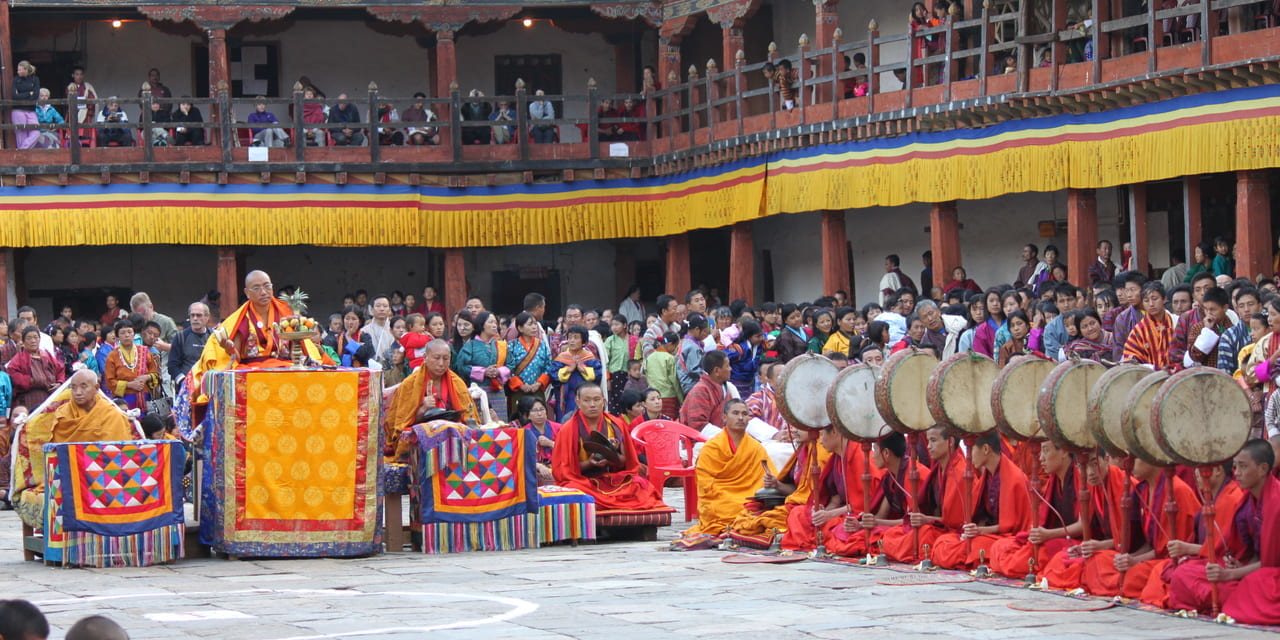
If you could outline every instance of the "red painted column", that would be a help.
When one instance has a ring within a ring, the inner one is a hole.
[[[1184,222],[1186,249],[1186,258],[1189,262],[1193,255],[1193,249],[1202,239],[1202,214],[1201,191],[1201,176],[1185,176],[1183,184],[1183,196]]]
[[[0,95],[7,98],[11,97],[11,89],[13,78],[17,75],[16,63],[12,56],[12,35],[10,17],[10,0],[0,0],[0,57]],[[0,139],[0,147],[16,148],[14,132],[6,132]],[[7,122],[7,109],[5,114],[0,117],[0,123]],[[7,305],[7,299],[2,303]]]
[[[822,212],[821,225],[823,294],[830,295],[841,289],[852,296],[850,284],[847,244],[847,230],[844,210],[828,210]]]
[[[1261,274],[1270,276],[1272,268],[1269,182],[1266,170],[1258,171],[1237,171],[1236,233],[1236,275],[1254,280]]]
[[[1098,225],[1096,191],[1092,189],[1068,189],[1067,200],[1067,261],[1070,281],[1078,286],[1082,286],[1088,284],[1088,269],[1097,258],[1096,247],[1098,240]]]
[[[229,316],[236,310],[243,286],[238,271],[237,250],[233,247],[217,247],[217,288],[221,295],[217,312],[220,318],[225,318]]]
[[[754,239],[750,222],[739,222],[731,227],[730,263],[729,300],[744,299],[750,304],[754,296]]]
[[[832,46],[835,40],[834,33],[838,26],[837,3],[830,0],[821,0],[814,3],[815,9],[815,49],[819,50],[826,49]],[[818,56],[819,68],[819,75],[827,75],[839,69],[832,69],[832,59],[830,55],[824,54]],[[828,102],[832,99],[830,84],[825,82],[817,87],[818,103]]]
[[[9,288],[8,283],[9,277],[8,262],[11,254],[11,250],[7,248],[0,248],[0,317],[7,319],[9,316]]]
[[[956,201],[932,204],[930,214],[931,239],[930,246],[933,255],[934,275],[934,283],[940,285],[950,280],[951,271],[958,266],[963,266],[960,247],[958,214]]]
[[[1147,273],[1148,257],[1147,203],[1147,192],[1145,183],[1130,185],[1129,193],[1130,211],[1130,239],[1136,270],[1143,273]],[[1129,265],[1119,265],[1124,269]]]
[[[722,24],[722,56],[718,63],[719,68],[726,71],[734,68],[737,51],[745,51],[745,42],[742,21],[735,21],[727,24]]]
[[[692,288],[690,250],[688,236],[683,234],[666,237],[667,246],[665,270],[665,292],[680,298]]]
[[[443,98],[450,96],[450,85],[457,81],[457,63],[454,36],[454,32],[450,31],[436,31],[437,42],[436,46],[437,74],[435,80],[435,97]]]
[[[451,314],[463,309],[468,295],[463,248],[446,248],[444,252],[444,290],[446,313]]]

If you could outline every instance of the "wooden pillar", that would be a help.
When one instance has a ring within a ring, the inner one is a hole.
[[[1272,269],[1272,242],[1270,218],[1271,212],[1268,175],[1265,170],[1237,171],[1236,232],[1236,275],[1254,280],[1261,274],[1270,277]]]
[[[690,253],[689,241],[687,234],[667,236],[666,241],[667,246],[665,272],[665,292],[675,296],[681,297],[692,288]]]
[[[7,99],[12,97],[11,87],[13,78],[17,74],[16,63],[12,57],[12,35],[10,17],[10,0],[0,0],[0,57],[0,95]],[[6,132],[0,139],[0,147],[9,148],[16,148],[14,132]],[[8,122],[7,117],[8,110],[4,110],[4,114],[0,116],[0,123]],[[3,303],[7,306],[7,300]]]
[[[615,63],[615,92],[620,93],[637,93],[642,90],[641,83],[636,77],[636,44],[630,37],[623,37],[620,41],[608,40],[613,43]]]
[[[679,42],[674,38],[660,40],[658,58],[658,80],[663,83],[664,88],[668,88],[667,81],[668,76],[673,73],[678,77],[683,77],[683,71],[681,67],[681,56]]]
[[[458,312],[464,308],[468,294],[465,267],[464,250],[460,248],[446,248],[444,252],[444,293],[446,313],[450,314]]]
[[[614,265],[615,277],[615,288],[614,301],[622,300],[630,286],[636,283],[636,262],[634,252],[633,242],[628,240],[613,240],[612,244],[615,252]],[[628,318],[629,322],[637,318]],[[638,319],[643,321],[643,317]]]
[[[955,201],[932,204],[930,214],[931,239],[930,246],[933,257],[934,283],[939,285],[950,280],[951,271],[958,266],[963,266],[961,255],[957,206]]]
[[[847,243],[847,230],[844,210],[828,210],[822,212],[821,224],[823,295],[833,295],[835,291],[842,290],[851,295]]]
[[[1201,180],[1200,176],[1186,176],[1183,180],[1183,211],[1185,238],[1185,257],[1190,265],[1195,245],[1201,241],[1202,235],[1202,227]]]
[[[1098,225],[1096,191],[1092,189],[1068,189],[1067,200],[1067,261],[1070,281],[1078,286],[1088,285],[1088,270],[1097,258],[1096,247],[1098,240]]]
[[[834,33],[838,27],[837,3],[833,0],[821,0],[814,2],[815,10],[815,49],[820,50],[832,47],[835,42]],[[828,53],[817,56],[819,64],[818,76],[824,76],[840,70],[832,68],[832,57]],[[817,102],[824,103],[832,100],[830,83],[824,82],[817,87]],[[807,61],[802,60],[797,63],[803,63],[807,65]],[[809,67],[805,66],[806,74]]]
[[[451,84],[457,81],[457,65],[454,32],[445,30],[436,31],[437,42],[436,47],[437,73],[435,79],[435,98],[449,97]]]
[[[217,312],[220,318],[225,318],[229,316],[236,310],[243,286],[243,282],[240,276],[237,257],[237,250],[233,247],[217,247],[217,276],[216,280],[217,288],[221,295]]]
[[[732,70],[738,51],[745,51],[745,43],[742,20],[721,24],[722,32],[722,56],[720,60],[720,68],[726,70]]]
[[[9,263],[12,252],[9,248],[0,248],[0,316],[7,320],[10,316],[9,293]]]
[[[1145,182],[1129,186],[1130,232],[1130,242],[1136,270],[1142,273],[1147,273],[1148,257],[1147,206],[1147,194]],[[1120,265],[1122,270],[1127,269],[1128,265]]]
[[[751,222],[739,222],[731,227],[730,252],[729,300],[744,299],[750,304],[754,296],[754,241]]]
[[[209,93],[211,97],[217,96],[219,90],[225,90],[230,94],[229,61],[229,55],[226,40],[226,29],[220,28],[207,29],[207,35],[209,51]]]

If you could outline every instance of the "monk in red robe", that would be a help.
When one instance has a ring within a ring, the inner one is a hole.
[[[1224,612],[1242,624],[1280,625],[1280,537],[1274,532],[1280,524],[1280,481],[1272,475],[1275,458],[1274,450],[1266,440],[1256,439],[1250,441],[1234,459],[1236,482],[1243,492],[1240,502],[1230,514],[1230,522],[1224,537],[1218,538],[1214,563],[1198,560],[1182,564],[1172,574],[1169,599],[1171,608],[1209,611],[1213,584],[1218,584],[1218,600]]]
[[[635,445],[622,421],[604,412],[605,401],[602,389],[596,383],[585,383],[576,390],[576,410],[562,426],[557,435],[552,453],[552,472],[557,485],[580,490],[594,497],[597,510],[656,511],[672,510],[661,500],[661,489],[655,487],[642,475]],[[585,445],[591,432],[600,433],[609,439],[619,453],[619,460],[611,461],[600,453],[587,451]]]
[[[993,430],[977,439],[971,452],[972,463],[979,472],[979,478],[973,489],[971,498],[973,509],[970,517],[958,533],[950,532],[940,535],[934,543],[932,558],[934,564],[946,569],[969,569],[981,563],[983,557],[990,559],[992,546],[999,541],[1029,530],[1032,520],[1026,474],[1002,454],[1001,434]]]
[[[1113,565],[1115,543],[1123,529],[1123,517],[1122,500],[1128,475],[1123,469],[1110,463],[1111,459],[1103,450],[1097,450],[1086,465],[1086,481],[1089,493],[1089,503],[1076,505],[1076,523],[1082,523],[1080,516],[1085,508],[1089,509],[1090,517],[1089,536],[1079,543],[1053,554],[1038,575],[1043,580],[1047,580],[1050,586],[1057,589],[1070,590],[1082,587],[1082,577],[1087,566],[1095,562],[1104,562],[1108,567]],[[1132,535],[1137,529],[1136,524],[1131,523],[1128,529]]]
[[[909,461],[905,458],[907,447],[905,436],[895,432],[887,435],[874,445],[873,460],[879,472],[879,481],[874,483],[870,502],[871,508],[864,510],[858,519],[846,518],[844,524],[845,531],[853,534],[846,543],[848,556],[879,554],[879,544],[888,530],[902,527],[908,509],[909,463],[914,464],[918,479],[928,476],[928,468],[915,459]]]
[[[1046,567],[1053,556],[1071,546],[1071,539],[1079,539],[1082,529],[1076,506],[1078,491],[1074,457],[1048,440],[1040,443],[1039,459],[1041,468],[1048,478],[1039,500],[1035,523],[1024,537],[1020,534],[997,541],[991,549],[991,567],[993,571],[1011,578],[1019,579]],[[1029,564],[1034,553],[1036,559],[1034,568]]]
[[[868,466],[869,456],[864,456],[863,443],[847,440],[842,458],[844,465],[843,474],[846,486],[845,490],[847,513],[842,517],[830,519],[824,526],[824,543],[829,553],[836,556],[852,557],[866,554],[866,535],[862,532],[861,517],[868,509],[868,505],[876,503],[874,490],[880,483],[884,472],[873,464]],[[872,491],[868,493],[863,492],[862,477],[869,473]]]
[[[849,513],[847,494],[848,487],[846,462],[849,446],[849,441],[832,427],[828,426],[819,432],[819,445],[832,455],[822,467],[817,485],[814,489],[811,504],[790,510],[787,519],[787,530],[781,542],[782,549],[805,551],[813,550],[818,546],[817,531],[823,530],[824,534],[829,523],[838,521]]]
[[[964,486],[963,474],[967,461],[958,452],[956,439],[941,427],[935,426],[926,432],[927,453],[934,463],[916,500],[916,511],[908,513],[904,524],[885,531],[882,540],[882,551],[893,561],[914,564],[924,557],[924,546],[933,544],[939,536],[949,532],[959,533],[967,518],[962,493]],[[919,548],[915,543],[914,529],[919,529]]]

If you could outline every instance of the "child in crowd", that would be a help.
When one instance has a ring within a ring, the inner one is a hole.
[[[680,342],[679,334],[668,331],[656,342],[654,350],[645,358],[642,373],[652,387],[660,393],[662,400],[662,413],[669,416],[677,416],[683,396],[682,390],[676,375],[676,365],[674,353]]]
[[[416,370],[422,363],[425,357],[426,345],[435,337],[427,331],[427,322],[424,315],[417,313],[411,313],[405,319],[408,330],[398,339],[403,349],[402,355],[406,359],[411,370]]]
[[[644,374],[643,362],[638,359],[632,359],[627,362],[627,370],[626,381],[623,390],[633,390],[642,392],[650,386],[647,381]]]

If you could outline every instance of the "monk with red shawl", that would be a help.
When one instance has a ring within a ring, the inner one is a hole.
[[[1234,460],[1236,482],[1243,492],[1240,502],[1230,514],[1230,523],[1223,538],[1219,536],[1213,564],[1200,560],[1185,563],[1173,571],[1170,588],[1170,606],[1177,609],[1193,609],[1206,612],[1210,609],[1213,583],[1218,585],[1218,600],[1224,612],[1241,624],[1280,625],[1280,536],[1275,535],[1275,528],[1280,525],[1280,481],[1272,475],[1276,453],[1266,440],[1257,439],[1249,441]]]
[[[887,531],[902,526],[908,510],[909,462],[914,465],[918,478],[927,478],[928,468],[916,460],[909,461],[905,458],[907,447],[905,436],[895,432],[887,435],[874,445],[873,460],[879,472],[879,480],[873,484],[873,492],[869,503],[872,507],[865,510],[858,519],[846,518],[844,525],[846,532],[853,534],[844,542],[842,555],[854,556],[879,553],[879,542]]]
[[[966,463],[963,455],[958,455],[956,439],[941,427],[934,426],[926,432],[927,451],[934,464],[917,498],[916,511],[909,513],[903,526],[891,528],[884,533],[882,549],[890,560],[913,564],[921,559],[926,544],[932,546],[938,537],[948,532],[959,532],[967,519],[962,492],[964,488],[963,474]],[[916,546],[913,528],[919,529],[920,548]]]
[[[427,344],[422,364],[395,388],[383,422],[383,427],[386,438],[384,453],[404,461],[411,451],[409,441],[401,441],[401,434],[407,429],[423,421],[427,413],[434,409],[441,409],[458,412],[458,421],[481,423],[487,421],[480,416],[470,395],[466,381],[451,369],[451,352],[449,344],[441,339],[436,339]]]
[[[775,536],[786,531],[789,513],[796,509],[808,509],[816,475],[810,470],[823,469],[831,454],[817,442],[818,432],[810,430],[797,430],[798,445],[796,450],[778,475],[764,474],[763,483],[764,488],[775,489],[786,495],[784,504],[765,510],[762,505],[749,500],[742,511],[730,526],[730,535],[736,539],[751,542],[762,546],[770,544]]]
[[[1076,507],[1078,488],[1073,455],[1050,442],[1045,441],[1040,444],[1040,466],[1048,478],[1041,496],[1034,525],[1025,535],[1020,534],[997,541],[991,548],[991,570],[1016,580],[1045,567],[1053,556],[1071,546],[1071,539],[1079,539],[1083,527],[1079,521]],[[1030,560],[1035,552],[1035,570],[1031,569]]]
[[[1110,464],[1110,457],[1100,449],[1090,459],[1086,466],[1086,478],[1089,494],[1089,503],[1085,505],[1076,504],[1076,522],[1082,522],[1079,517],[1086,505],[1090,513],[1089,537],[1079,543],[1053,554],[1038,575],[1043,580],[1047,580],[1050,586],[1057,589],[1070,590],[1082,587],[1082,577],[1087,566],[1095,562],[1102,562],[1109,566],[1113,565],[1115,542],[1121,535],[1123,528],[1122,498],[1125,493],[1125,485],[1128,474],[1122,468]],[[1131,523],[1128,529],[1132,539],[1139,527]],[[1118,590],[1118,585],[1112,590]]]
[[[552,453],[552,472],[557,485],[580,490],[594,497],[597,510],[655,511],[671,510],[661,501],[660,488],[653,487],[641,473],[635,444],[623,422],[604,412],[605,399],[601,388],[596,383],[585,383],[577,389],[576,410],[564,423],[557,435]],[[600,453],[589,452],[585,446],[592,432],[601,434],[613,444],[619,456],[615,462]]]
[[[932,557],[933,563],[945,569],[968,569],[980,564],[982,557],[990,559],[992,546],[999,541],[1029,530],[1032,520],[1026,475],[1013,462],[1002,455],[1002,441],[999,433],[993,430],[977,439],[971,452],[972,463],[979,472],[978,482],[974,485],[971,495],[972,512],[968,521],[964,523],[959,533],[950,532],[940,535],[934,543]]]
[[[832,455],[822,467],[811,505],[793,509],[788,514],[787,529],[781,543],[783,549],[806,551],[814,550],[818,544],[817,531],[821,528],[825,532],[830,523],[841,523],[841,519],[850,512],[847,493],[848,487],[846,458],[850,453],[849,441],[829,426],[819,432],[819,444]],[[829,545],[829,539],[823,541]]]

